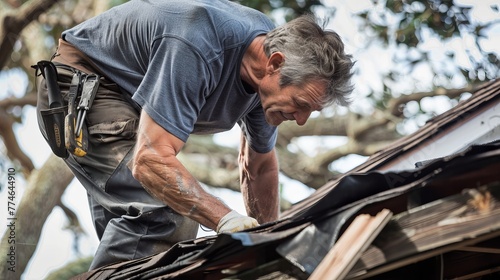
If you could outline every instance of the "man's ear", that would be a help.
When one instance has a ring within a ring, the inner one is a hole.
[[[285,58],[283,53],[279,52],[276,52],[272,54],[268,60],[267,66],[266,68],[268,73],[274,73],[278,71],[284,62],[284,60]]]

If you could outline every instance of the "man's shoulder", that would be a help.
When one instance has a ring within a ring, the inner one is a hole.
[[[213,0],[172,0],[168,1],[160,0],[150,0],[147,5],[149,5],[159,13],[157,15],[166,16],[166,19],[171,18],[177,18],[181,21],[189,20],[191,23],[202,22],[214,24],[218,27],[228,26],[227,22],[237,23],[241,26],[250,26],[253,28],[258,28],[269,29],[275,26],[268,16],[259,11],[232,1],[222,0],[215,1]],[[207,24],[204,28],[210,28]]]

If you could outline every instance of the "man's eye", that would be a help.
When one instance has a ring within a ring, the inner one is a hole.
[[[310,104],[304,103],[297,103],[298,106],[305,109],[310,109],[312,108],[308,105]]]
[[[295,106],[305,108],[303,107],[308,107],[308,105],[302,102],[297,102],[299,101],[295,100],[294,101]]]

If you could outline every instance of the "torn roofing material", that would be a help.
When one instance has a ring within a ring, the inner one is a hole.
[[[424,210],[441,201],[462,201],[466,213],[474,212],[485,219],[495,219],[500,183],[500,141],[457,149],[456,153],[427,162],[416,168],[401,170],[385,168],[419,147],[478,115],[489,108],[499,111],[500,80],[486,84],[469,99],[448,112],[430,121],[418,131],[398,141],[389,148],[374,155],[368,161],[342,177],[327,184],[310,197],[294,206],[277,222],[266,224],[246,232],[213,236],[180,242],[166,252],[144,258],[102,267],[79,276],[74,279],[246,279],[305,279],[309,277],[354,219],[361,214],[375,214],[384,209],[389,209],[395,215],[375,240],[373,245],[361,257],[347,277],[360,279],[397,272],[417,263],[423,263],[429,267],[446,263],[435,264],[431,259],[436,256],[453,259],[456,247],[465,242],[470,246],[477,243],[493,245],[500,235],[500,227],[490,223],[472,226],[478,230],[472,233],[463,230],[460,223],[448,228],[453,234],[440,244],[431,240],[413,244],[411,238],[403,239],[409,234],[398,221]],[[454,198],[480,187],[488,189],[492,201],[490,212],[479,214],[476,208],[467,206],[468,197]],[[463,269],[464,274],[500,267],[500,260],[482,266],[469,264],[471,270]],[[407,247],[399,255],[390,253],[391,241],[401,237]],[[428,226],[429,231],[445,222],[451,222],[443,218]],[[457,277],[454,270],[448,268],[449,274]],[[423,251],[411,250],[418,245]],[[379,259],[384,254],[391,257]]]

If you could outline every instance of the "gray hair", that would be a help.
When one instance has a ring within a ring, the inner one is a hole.
[[[300,86],[312,80],[327,83],[326,95],[323,106],[334,104],[347,105],[350,103],[349,96],[354,88],[350,81],[352,74],[351,70],[354,64],[352,57],[344,52],[344,45],[340,37],[336,32],[329,30],[325,30],[316,23],[316,18],[312,15],[308,14],[299,17],[269,32],[266,37],[264,44],[264,51],[269,58],[274,52],[280,52],[284,54],[285,59],[283,64],[280,69],[281,74],[280,87],[292,85]]]

